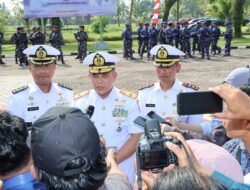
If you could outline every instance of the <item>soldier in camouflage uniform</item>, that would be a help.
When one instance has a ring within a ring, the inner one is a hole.
[[[15,54],[16,58],[16,63],[18,63],[18,60],[20,65],[21,67],[23,63],[24,64],[28,65],[28,63],[27,56],[22,51],[28,47],[28,38],[25,32],[24,31],[24,27],[20,26],[22,27],[17,27],[17,32],[13,34],[11,38],[11,42],[16,44]]]
[[[153,47],[157,45],[158,41],[158,36],[159,32],[157,28],[156,30],[156,23],[152,23],[152,26],[149,30],[149,45],[148,52],[146,53],[150,54],[150,51]]]
[[[150,55],[149,54],[149,50],[148,52],[149,46],[149,23],[144,23],[144,28],[141,33],[141,34],[143,41],[142,48],[141,46],[140,53],[140,58],[143,59],[143,54],[145,50],[146,47],[146,50],[148,59]]]
[[[201,51],[200,48],[199,36],[198,35],[199,31],[201,28],[201,22],[198,21],[196,24],[197,25],[193,27],[191,31],[191,37],[193,38],[192,49],[193,54],[195,54],[195,50],[198,50],[199,53]]]
[[[63,45],[63,40],[60,32],[58,32],[58,27],[55,25],[53,25],[51,29],[52,31],[49,36],[49,41],[51,44],[51,46],[59,50],[61,54],[58,58],[61,59],[62,64],[65,64],[64,59],[63,53],[61,47],[62,43]]]
[[[80,61],[83,61],[84,59],[87,55],[87,45],[88,35],[84,30],[84,26],[79,26],[79,30],[75,35],[75,37],[78,43],[78,55],[80,59]]]
[[[178,48],[180,43],[181,43],[180,40],[180,31],[181,29],[180,22],[176,22],[175,24],[174,33],[174,39],[175,47]]]
[[[2,45],[4,41],[4,36],[3,32],[0,32],[0,64],[5,64],[5,62],[3,62],[2,57]]]
[[[143,24],[141,21],[139,24],[139,28],[137,29],[138,41],[138,54],[140,54],[140,50],[142,46],[143,40],[141,34],[141,33],[143,29]]]
[[[183,26],[181,30],[180,39],[181,37],[181,50],[186,54],[185,57],[185,58],[192,57],[191,55],[190,40],[190,31],[188,29],[188,22],[186,21],[185,20],[182,24]]]
[[[202,56],[201,58],[203,59],[205,58],[205,54],[206,54],[208,61],[210,58],[209,53],[209,49],[211,38],[211,32],[208,27],[209,24],[208,21],[205,21],[201,24],[203,25],[199,32],[199,38],[201,50]]]
[[[221,52],[221,48],[217,46],[219,38],[221,33],[220,29],[218,25],[219,23],[218,21],[214,21],[213,24],[211,34],[212,32],[211,46],[212,44],[211,50],[213,53],[213,55],[216,55],[216,50],[218,50],[218,54],[222,53]]]
[[[167,26],[167,22],[162,21],[164,22],[161,23],[161,27],[159,31],[159,43],[162,44],[166,44],[166,34]]]
[[[122,34],[123,42],[123,46],[124,58],[126,59],[131,58],[129,59],[133,59],[132,44],[132,35],[131,26],[130,24],[126,24],[126,28],[123,32]]]
[[[225,44],[225,52],[224,56],[230,56],[231,47],[231,43],[233,35],[233,29],[231,27],[231,21],[226,21],[225,24],[226,28],[227,26],[225,33],[224,32]]]
[[[34,44],[35,46],[35,39],[36,27],[33,27],[31,32],[29,36],[29,40],[33,46]]]
[[[34,36],[34,45],[38,45],[45,44],[45,36],[41,31],[40,27],[37,27],[36,30],[36,32]]]
[[[174,31],[173,22],[171,21],[168,22],[168,27],[166,31],[166,43],[172,46],[174,46],[173,39],[174,41]]]

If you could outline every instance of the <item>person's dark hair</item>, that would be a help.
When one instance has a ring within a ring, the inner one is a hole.
[[[61,177],[52,175],[38,168],[37,167],[34,162],[34,164],[36,169],[37,169],[38,175],[40,179],[39,180],[45,184],[49,190],[58,190],[65,189],[76,190],[80,189],[82,190],[86,189],[87,190],[92,189],[90,190],[95,190],[102,186],[107,175],[108,170],[105,158],[106,158],[106,149],[104,145],[100,145],[100,151],[98,157],[96,161],[87,171],[83,171],[80,173],[72,176],[66,177]],[[80,157],[73,160],[69,163],[67,164],[65,168],[70,169],[77,168],[90,164],[86,164],[86,160],[87,161],[85,157]]]
[[[3,111],[0,111],[0,175],[4,176],[8,174],[19,170],[26,166],[29,162],[30,158],[30,150],[27,146],[26,144],[26,140],[28,136],[28,130],[25,124],[24,120],[16,116],[13,116],[7,112]]]
[[[197,189],[204,190],[202,189],[211,190],[227,190],[224,186],[220,184],[216,181],[208,177],[203,176],[199,174],[194,170],[189,168],[183,168],[177,167],[170,172],[163,172],[159,178],[158,178],[153,186],[152,190],[184,190],[182,189],[189,190],[193,190]]]
[[[239,87],[239,88],[249,96],[250,96],[250,84],[246,84]]]

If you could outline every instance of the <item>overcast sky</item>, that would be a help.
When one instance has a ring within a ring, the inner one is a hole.
[[[6,6],[10,9],[14,8],[13,7],[13,5],[12,1],[8,0],[0,0],[1,5],[3,2],[4,2]]]

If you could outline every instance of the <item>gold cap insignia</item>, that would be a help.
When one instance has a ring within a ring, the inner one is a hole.
[[[95,66],[103,66],[105,64],[105,60],[100,54],[96,54],[93,61]]]
[[[41,47],[37,49],[36,53],[36,57],[39,59],[43,59],[47,57],[47,53],[46,50]]]
[[[157,54],[157,58],[162,59],[166,59],[168,55],[168,53],[164,47],[162,47],[158,50]]]

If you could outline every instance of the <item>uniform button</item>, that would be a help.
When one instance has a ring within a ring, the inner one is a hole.
[[[33,116],[33,119],[36,119],[36,116]]]
[[[47,100],[46,102],[48,105],[49,101],[49,100]]]
[[[106,127],[104,126],[107,124],[103,123],[101,125],[102,127]]]
[[[104,106],[103,105],[102,110],[105,110],[107,108]]]
[[[166,112],[163,112],[162,115],[165,116],[166,114]]]
[[[167,99],[167,95],[164,95],[164,99]]]

